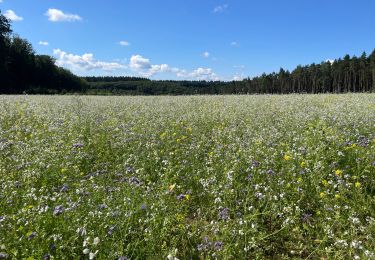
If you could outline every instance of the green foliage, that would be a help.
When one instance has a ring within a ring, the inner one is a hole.
[[[368,57],[363,53],[360,58],[354,57],[347,55],[342,59],[338,59],[332,62],[323,62],[320,64],[313,64],[306,66],[299,66],[291,72],[285,70],[281,68],[278,73],[264,74],[258,77],[250,78],[239,81],[223,82],[217,81],[213,82],[201,81],[158,81],[139,78],[119,77],[88,77],[84,78],[89,82],[88,94],[101,94],[105,93],[109,94],[130,95],[183,95],[206,94],[254,94],[271,93],[275,94],[298,93],[326,93],[371,92],[375,90],[375,63],[374,53]]]
[[[77,77],[65,69],[57,67],[53,58],[45,55],[36,55],[31,45],[27,40],[23,39],[16,35],[12,35],[10,21],[5,18],[0,11],[0,94],[8,93],[53,93],[80,92],[84,91],[87,85],[86,81]]]
[[[375,94],[322,95],[288,95],[161,97],[14,96],[0,96],[0,255],[13,259],[88,259],[117,259],[122,256],[131,259],[236,259],[369,259],[375,258]]]

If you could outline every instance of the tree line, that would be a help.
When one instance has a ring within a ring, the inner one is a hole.
[[[5,94],[36,93],[44,94],[53,93],[78,92],[83,92],[88,85],[85,80],[74,75],[69,71],[55,65],[55,61],[51,56],[45,55],[37,55],[33,49],[32,45],[26,40],[13,33],[10,22],[0,11],[0,93]]]
[[[359,57],[346,55],[342,58],[337,59],[333,61],[325,61],[318,64],[313,64],[305,66],[299,66],[290,72],[281,68],[277,73],[264,74],[253,78],[248,78],[241,81],[232,81],[228,82],[218,81],[182,81],[152,80],[141,78],[115,77],[85,77],[89,85],[88,93],[93,94],[143,95],[163,95],[216,94],[262,94],[315,93],[335,93],[358,92],[375,92],[375,50],[368,57],[365,52]]]

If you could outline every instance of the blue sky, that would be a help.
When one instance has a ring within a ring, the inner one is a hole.
[[[53,55],[59,65],[69,68],[78,75],[129,75],[150,77],[154,79],[214,79],[229,80],[255,76],[265,72],[278,71],[280,67],[292,69],[299,64],[303,65],[341,57],[345,54],[359,55],[364,51],[370,53],[375,47],[375,1],[371,0],[264,0],[260,1],[238,0],[117,0],[0,0],[0,10],[13,20],[14,31],[31,42],[37,53]]]

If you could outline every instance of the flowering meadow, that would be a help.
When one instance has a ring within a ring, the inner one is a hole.
[[[82,96],[0,96],[0,259],[271,259],[375,259],[375,94],[359,94],[321,95],[188,96],[172,97],[104,97]]]

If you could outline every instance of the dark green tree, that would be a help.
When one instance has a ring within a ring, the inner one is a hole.
[[[10,40],[10,35],[12,31],[11,29],[10,22],[6,17],[2,15],[0,10],[0,93],[4,91],[4,89],[8,82],[7,72],[8,70],[8,56]]]

